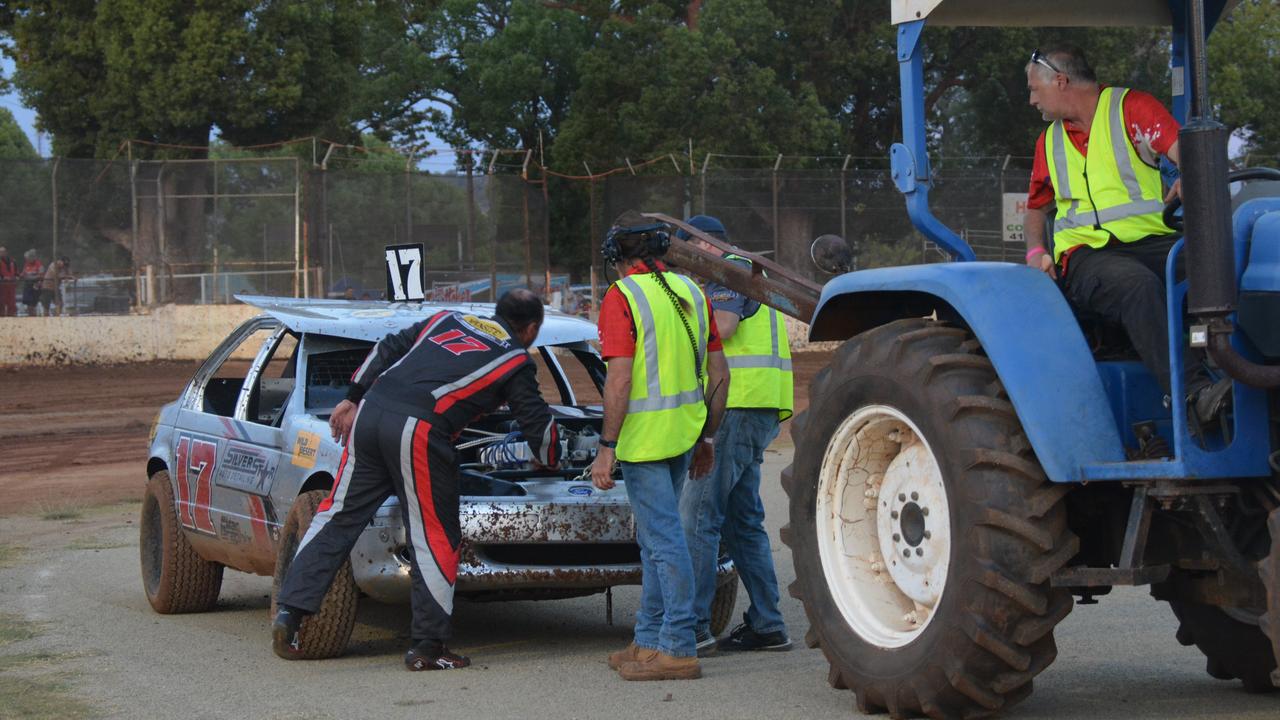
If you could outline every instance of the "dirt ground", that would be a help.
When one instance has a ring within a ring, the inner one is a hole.
[[[119,501],[140,499],[144,485],[148,434],[158,409],[175,398],[199,365],[193,362],[159,362],[115,366],[0,370],[0,515],[87,507]],[[805,353],[795,356],[797,409],[807,406],[809,381],[829,360],[829,353]],[[790,440],[786,432],[779,442]]]

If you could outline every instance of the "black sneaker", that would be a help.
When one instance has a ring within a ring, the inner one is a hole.
[[[304,611],[281,604],[272,623],[272,647],[276,655],[287,660],[297,660],[303,657],[300,638],[300,627],[306,615]]]
[[[713,655],[717,652],[717,639],[708,631],[698,630],[695,635],[695,647],[697,657],[707,657]]]
[[[423,641],[414,645],[406,654],[404,660],[406,667],[411,671],[424,671],[458,669],[468,667],[471,663],[469,658],[452,652],[441,643],[433,641]]]
[[[728,637],[719,641],[718,649],[725,652],[746,651],[786,651],[791,649],[792,644],[785,631],[778,631],[762,634],[758,633],[751,628],[744,614],[744,622],[733,629]]]

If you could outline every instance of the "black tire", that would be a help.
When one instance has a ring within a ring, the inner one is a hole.
[[[714,637],[718,637],[727,629],[733,618],[739,583],[736,571],[718,585],[710,607],[710,632]]]
[[[139,542],[142,581],[148,602],[155,611],[162,614],[205,612],[215,607],[219,595],[224,569],[222,564],[203,560],[189,544],[179,520],[168,471],[160,471],[151,476],[146,487],[141,513]]]
[[[1077,553],[1079,541],[1067,528],[1064,497],[1069,488],[1047,481],[993,367],[969,332],[927,319],[907,319],[876,328],[845,342],[829,367],[816,376],[811,388],[812,405],[793,422],[794,462],[782,473],[791,515],[781,537],[792,550],[797,579],[790,593],[803,602],[811,627],[805,638],[809,647],[820,647],[830,664],[829,681],[836,688],[853,690],[864,713],[888,711],[896,718],[920,713],[934,718],[981,717],[1005,710],[1031,693],[1032,679],[1057,657],[1052,631],[1073,607],[1069,593],[1050,586],[1049,577]],[[845,619],[824,574],[816,530],[819,479],[827,447],[847,417],[870,404],[894,407],[920,429],[937,463],[949,508],[951,549],[945,587],[934,608],[931,621],[904,645],[890,650],[862,637]]]
[[[1276,661],[1269,638],[1259,625],[1242,621],[1211,605],[1171,599],[1170,605],[1180,624],[1175,638],[1184,646],[1194,645],[1206,656],[1206,672],[1212,677],[1222,680],[1240,679],[1247,692],[1262,693],[1277,690],[1271,681],[1271,674],[1276,668]]]
[[[1267,608],[1260,618],[1260,629],[1268,637],[1271,644],[1273,667],[1280,661],[1280,507],[1269,514],[1268,525],[1271,542],[1270,553],[1259,564],[1260,575],[1267,592]],[[1272,670],[1271,681],[1273,686],[1280,687],[1280,669]]]
[[[355,622],[359,599],[359,590],[354,580],[350,558],[344,561],[323,600],[319,611],[305,618],[300,629],[301,659],[322,659],[340,656],[346,650]],[[291,506],[282,531],[273,580],[271,611],[273,618],[277,610],[276,599],[299,545],[327,492],[315,490],[300,495]]]

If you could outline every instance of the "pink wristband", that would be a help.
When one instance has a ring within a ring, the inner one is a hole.
[[[1046,249],[1042,247],[1036,247],[1026,252],[1026,260],[1029,261],[1035,256],[1039,254],[1043,254],[1047,253]]]

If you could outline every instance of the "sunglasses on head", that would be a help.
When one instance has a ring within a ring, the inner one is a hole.
[[[1061,74],[1063,72],[1050,61],[1047,55],[1037,49],[1032,52],[1030,60],[1031,64],[1039,64],[1053,71],[1053,72]]]

